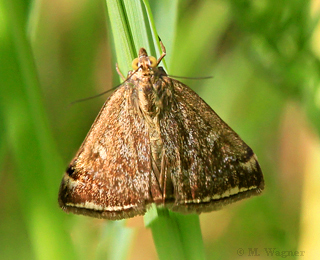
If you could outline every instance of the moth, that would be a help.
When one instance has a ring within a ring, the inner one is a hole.
[[[60,186],[58,204],[66,212],[113,220],[117,220],[144,214],[153,202],[160,207],[166,207],[170,210],[186,214],[207,212],[219,209],[223,206],[254,195],[259,195],[264,187],[263,175],[256,156],[250,147],[214,112],[209,105],[190,88],[184,84],[168,76],[162,67],[158,66],[167,53],[161,42],[162,54],[159,59],[148,55],[144,48],[139,49],[139,56],[132,62],[133,68],[124,81],[113,93],[104,104],[79,150],[67,169]]]

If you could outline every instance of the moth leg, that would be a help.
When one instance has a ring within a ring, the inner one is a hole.
[[[157,62],[157,67],[161,61],[166,55],[166,50],[160,38],[159,37],[160,42],[159,40],[161,48],[162,52],[162,53]]]
[[[126,76],[125,78],[124,76],[121,72],[119,68],[117,62],[116,65],[116,70],[119,75],[124,82],[126,80]]]

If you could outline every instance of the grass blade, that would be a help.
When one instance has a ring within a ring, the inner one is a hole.
[[[133,53],[129,50],[137,50],[141,47],[146,47],[150,55],[154,55],[155,50],[159,49],[157,42],[157,34],[150,7],[148,1],[144,1],[144,6],[141,5],[139,1],[122,1],[118,0],[113,2],[107,0],[108,11],[113,35],[117,58],[122,65],[121,69],[130,67],[128,65],[123,66],[124,63],[131,64],[132,60],[137,56],[135,55],[130,58],[127,53]],[[154,207],[145,215],[145,226],[151,228],[158,254],[160,259],[204,259],[204,250],[198,216],[194,215],[190,216],[185,216],[175,213],[170,212],[166,209],[161,209]],[[119,32],[124,33],[121,37]]]

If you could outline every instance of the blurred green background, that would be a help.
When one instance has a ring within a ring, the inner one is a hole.
[[[168,74],[189,77],[214,76],[206,80],[181,80],[195,90],[251,147],[257,155],[265,176],[266,187],[262,196],[239,202],[220,211],[202,214],[200,218],[207,259],[272,259],[264,248],[274,248],[278,251],[304,252],[305,259],[317,259],[319,255],[320,227],[319,221],[320,211],[320,148],[319,144],[320,122],[320,28],[318,22],[320,6],[319,1],[295,0],[289,1],[279,0],[163,1],[149,0],[158,32],[167,50]],[[35,1],[1,0],[0,5],[0,179],[0,259],[109,259],[127,253],[126,259],[157,259],[150,231],[143,226],[142,217],[133,218],[127,223],[98,220],[80,216],[67,215],[58,208],[57,193],[63,172],[79,147],[107,96],[69,106],[72,101],[100,93],[117,85],[120,79],[115,72],[116,58],[113,54],[113,40],[104,0]]]

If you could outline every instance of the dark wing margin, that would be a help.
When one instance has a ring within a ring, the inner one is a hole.
[[[149,204],[153,202],[153,197],[161,196],[151,167],[150,144],[148,130],[138,108],[135,88],[129,83],[125,83],[116,90],[105,103],[78,152],[66,171],[61,184],[59,194],[59,203],[62,209],[68,212],[115,220],[144,214]]]
[[[252,150],[195,92],[185,85],[178,81],[171,79],[173,96],[170,107],[171,112],[165,111],[160,121],[166,159],[168,163],[167,173],[171,176],[174,201],[169,208],[174,211],[185,213],[198,213],[220,209],[223,206],[253,195],[259,195],[265,186],[262,173],[256,157]]]

